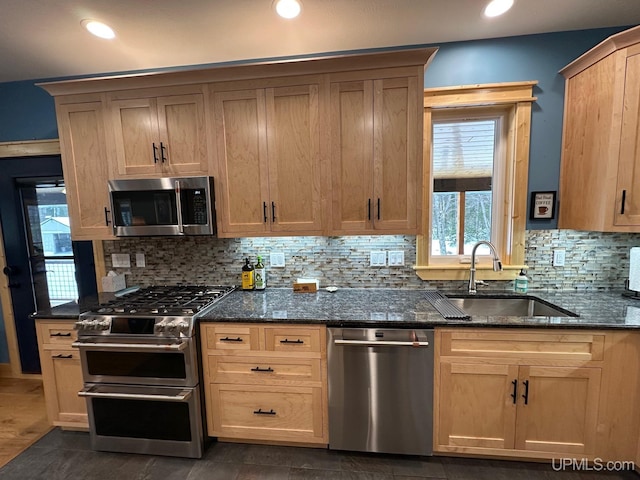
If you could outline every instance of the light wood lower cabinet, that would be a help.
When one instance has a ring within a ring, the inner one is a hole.
[[[49,421],[56,426],[78,429],[88,429],[88,419],[85,400],[76,395],[83,387],[83,382],[79,354],[78,350],[70,346],[76,338],[76,333],[73,329],[73,321],[40,319],[36,323],[37,335],[46,405]]]
[[[623,439],[637,435],[640,419],[633,405],[640,386],[637,366],[640,353],[640,344],[634,332],[606,332],[571,330],[437,329],[434,411],[434,451],[444,453],[492,455],[527,458],[558,458],[562,457],[615,460],[634,460],[635,446]]]
[[[211,323],[201,325],[202,349],[208,434],[223,439],[255,440],[278,443],[326,445],[328,441],[328,426],[326,348],[326,330],[325,326]]]

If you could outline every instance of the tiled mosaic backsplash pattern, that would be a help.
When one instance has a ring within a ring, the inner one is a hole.
[[[322,287],[329,285],[354,288],[423,288],[464,289],[467,282],[421,282],[411,267],[415,261],[416,244],[414,236],[347,236],[341,237],[273,237],[226,239],[207,237],[162,237],[132,238],[104,242],[106,269],[111,270],[111,253],[129,253],[132,258],[132,267],[127,269],[113,269],[119,273],[127,272],[127,285],[178,284],[239,284],[241,268],[247,256],[255,264],[257,254],[265,258],[268,286],[289,287],[299,277],[319,278]],[[526,261],[529,268],[529,289],[595,291],[621,288],[628,274],[629,248],[640,245],[640,234],[609,234],[563,230],[528,231]],[[369,251],[404,251],[405,267],[369,267]],[[566,260],[564,268],[551,266],[552,253],[555,248],[566,248]],[[284,268],[269,267],[270,252],[284,252],[286,264]],[[494,281],[481,289],[508,290],[512,288],[512,281]],[[147,267],[135,267],[135,253],[145,253]]]

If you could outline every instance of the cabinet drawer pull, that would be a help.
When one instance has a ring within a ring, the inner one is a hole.
[[[524,404],[526,405],[528,404],[529,386],[529,381],[527,380],[526,379],[523,383],[525,387],[525,392],[522,396],[524,399]]]
[[[295,340],[291,340],[285,339],[280,341],[281,344],[302,344],[305,342],[299,339]]]
[[[267,206],[266,202],[263,202],[263,211],[264,223],[267,223],[268,219],[267,212]]]
[[[258,410],[253,412],[254,414],[259,415],[276,415],[276,412],[272,409],[271,409],[268,411],[263,411],[262,409],[258,409]]]
[[[269,367],[265,369],[257,366],[257,367],[251,369],[252,372],[274,372],[274,370],[270,367]]]
[[[274,223],[276,222],[275,207],[275,203],[273,202],[271,202],[272,216],[272,222]]]
[[[511,395],[511,396],[513,400],[513,404],[516,404],[517,402],[517,387],[518,381],[519,380],[515,379],[511,382],[513,385],[513,392]]]
[[[380,220],[381,214],[381,201],[379,197],[377,200],[377,220]]]
[[[240,337],[235,338],[223,337],[225,338],[221,338],[220,341],[227,342],[243,342],[243,339]]]
[[[371,200],[369,197],[367,204],[367,214],[368,220],[371,220]]]
[[[158,162],[157,151],[157,146],[154,144],[156,143],[152,143],[153,152],[153,156],[154,164]]]
[[[59,332],[54,333],[50,334],[51,337],[70,337],[71,335],[71,333],[69,332],[65,333]]]
[[[64,359],[69,359],[73,358],[73,355],[71,354],[66,355],[60,354],[53,356],[53,358]]]
[[[620,214],[623,215],[625,210],[626,191],[627,190],[623,190],[622,193],[621,209]]]
[[[109,218],[110,210],[105,207],[104,206],[105,221],[105,225],[108,226],[111,222],[111,220]]]

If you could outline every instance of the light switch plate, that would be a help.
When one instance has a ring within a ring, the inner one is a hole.
[[[370,266],[373,267],[386,266],[387,262],[387,258],[386,253],[385,251],[371,251],[370,254]]]
[[[273,252],[275,253],[270,253],[270,267],[285,267],[285,258],[284,253],[280,252]]]
[[[553,251],[553,266],[555,267],[564,266],[565,264],[565,253],[566,253],[565,249],[556,249],[554,250]]]
[[[128,254],[112,254],[112,267],[128,268],[131,266],[130,255]]]
[[[146,267],[146,265],[145,254],[141,253],[136,253],[136,267]]]
[[[403,266],[405,265],[404,258],[404,251],[389,251],[388,254],[388,265],[391,266]]]

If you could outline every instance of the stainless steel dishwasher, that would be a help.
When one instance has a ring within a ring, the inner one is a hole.
[[[328,338],[329,430],[329,449],[416,455],[432,455],[433,381],[433,330],[358,328],[330,328]]]

